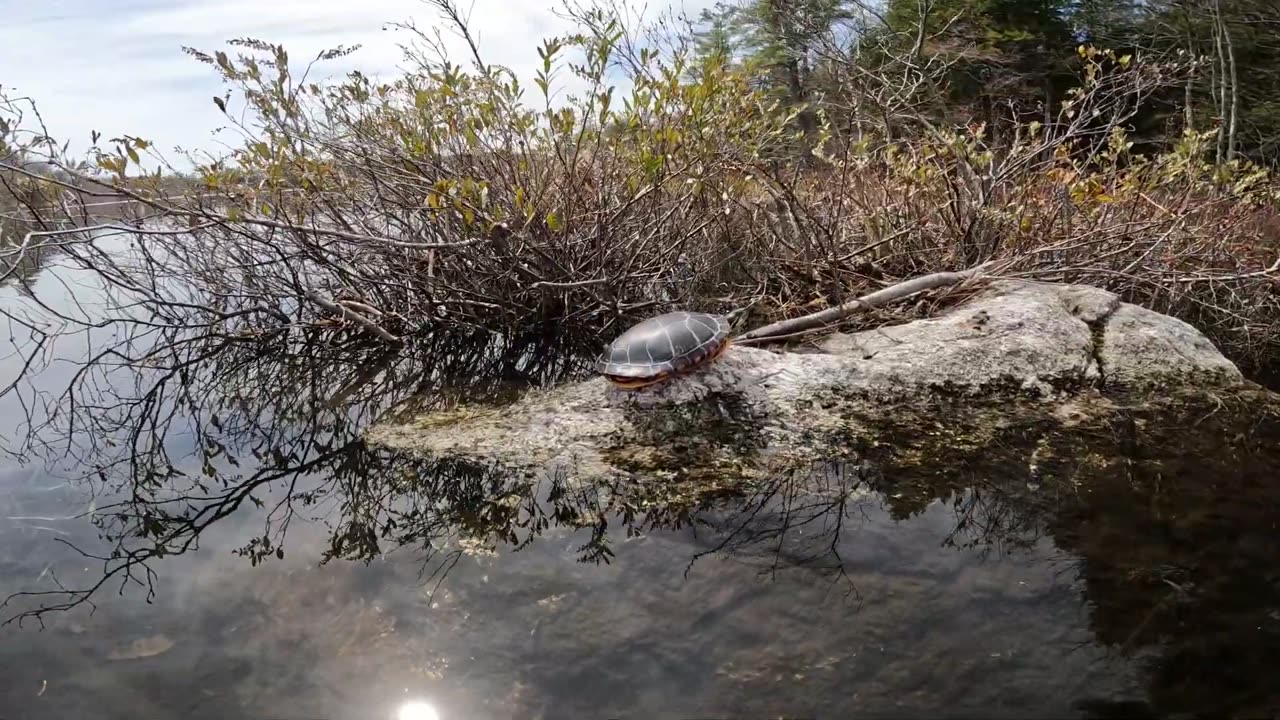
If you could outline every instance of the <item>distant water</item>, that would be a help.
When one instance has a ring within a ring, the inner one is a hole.
[[[627,504],[628,488],[567,486],[553,477],[515,477],[479,467],[442,465],[364,447],[358,432],[380,414],[461,401],[499,402],[526,388],[583,374],[594,340],[475,333],[426,338],[399,358],[309,338],[225,347],[156,388],[157,374],[126,367],[103,373],[94,405],[73,406],[55,396],[102,334],[66,339],[31,387],[0,400],[0,435],[21,457],[0,459],[0,590],[54,594],[16,598],[3,617],[80,597],[58,593],[105,583],[83,604],[0,628],[0,718],[391,719],[415,700],[444,720],[501,718],[1276,717],[1280,709],[1280,430],[1274,418],[1200,407],[1172,417],[1149,417],[1140,407],[1099,428],[1012,427],[984,447],[938,444],[927,428],[902,427],[856,461],[838,457],[739,491]],[[38,276],[32,291],[68,313],[94,296],[87,279],[54,266]],[[46,406],[61,413],[38,444],[23,448],[24,417],[45,418]],[[16,374],[24,354],[0,359],[0,384]],[[12,308],[30,296],[0,287],[0,303]],[[18,350],[30,337],[14,330]]]

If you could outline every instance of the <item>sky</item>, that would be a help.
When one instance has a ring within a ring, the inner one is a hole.
[[[87,148],[92,130],[107,138],[128,134],[151,140],[167,157],[177,148],[216,151],[235,137],[213,132],[226,121],[211,100],[226,91],[215,71],[183,53],[183,45],[210,52],[225,48],[226,40],[248,36],[284,45],[293,62],[338,45],[362,45],[354,55],[322,66],[322,75],[335,75],[358,69],[371,76],[394,78],[404,57],[397,44],[408,41],[407,33],[388,25],[411,20],[421,29],[440,24],[437,13],[420,0],[0,0],[0,85],[7,95],[34,98],[53,138],[70,141],[73,150]],[[470,16],[486,61],[512,67],[528,88],[539,60],[535,51],[542,38],[562,33],[570,26],[553,11],[561,7],[559,0],[459,0]],[[713,0],[623,0],[650,17],[672,7],[694,17]]]

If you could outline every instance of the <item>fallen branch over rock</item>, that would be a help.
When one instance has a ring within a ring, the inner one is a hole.
[[[788,339],[834,325],[855,312],[882,306],[927,290],[956,285],[979,276],[990,268],[990,262],[964,271],[936,273],[914,278],[882,289],[832,308],[808,315],[776,322],[745,333],[735,340],[736,344],[752,345]]]

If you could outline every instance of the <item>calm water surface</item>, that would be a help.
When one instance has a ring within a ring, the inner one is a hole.
[[[429,338],[394,360],[363,349],[323,349],[319,339],[231,346],[189,365],[156,390],[157,372],[106,371],[82,407],[56,395],[109,328],[59,343],[56,362],[0,402],[0,433],[13,456],[0,458],[0,589],[14,597],[3,617],[63,603],[70,609],[27,616],[0,629],[0,718],[276,718],[391,719],[410,701],[428,702],[440,718],[1257,717],[1280,716],[1280,424],[1267,416],[1207,408],[1155,419],[1137,408],[1100,428],[1012,427],[982,448],[936,439],[945,427],[897,427],[884,443],[732,493],[648,495],[648,503],[630,502],[627,487],[571,487],[547,477],[514,477],[482,468],[445,466],[365,448],[359,429],[382,413],[471,399],[498,402],[520,389],[583,373],[583,344],[471,334]],[[73,272],[52,268],[34,280],[35,294],[65,312],[92,300],[94,288]],[[24,363],[21,328],[0,366],[6,385]],[[57,408],[37,444],[24,444],[31,415],[40,420]],[[30,295],[0,287],[0,303],[20,304]],[[101,584],[89,598],[69,593]]]

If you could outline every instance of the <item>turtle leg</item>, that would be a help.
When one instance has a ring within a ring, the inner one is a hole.
[[[707,362],[713,361],[721,357],[728,349],[731,343],[730,339],[725,341],[708,359]]]
[[[635,378],[616,376],[607,376],[610,381],[616,386],[621,389],[630,390],[634,390],[658,383],[666,377],[650,378]]]

